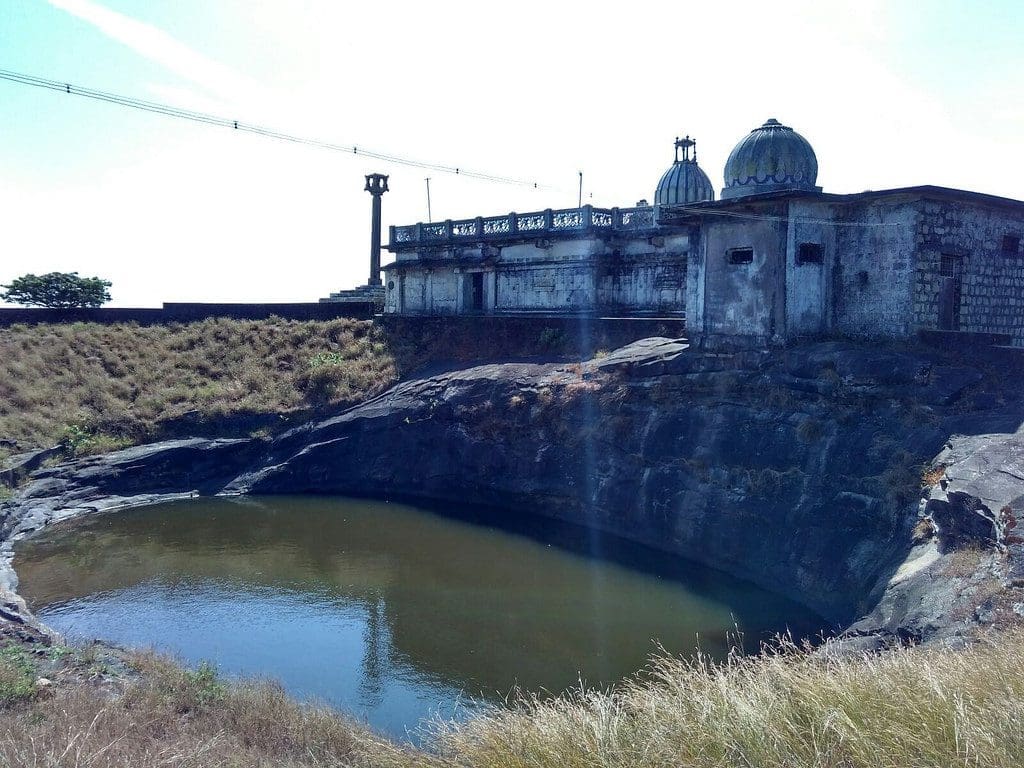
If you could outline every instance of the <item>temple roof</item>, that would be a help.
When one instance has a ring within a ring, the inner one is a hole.
[[[714,191],[710,180],[697,163],[695,148],[696,142],[688,136],[683,139],[677,138],[675,142],[676,155],[674,163],[662,176],[655,193],[654,201],[655,205],[670,205],[701,202],[714,199]],[[692,147],[694,151],[692,158],[689,154]]]
[[[752,131],[737,144],[730,154],[725,166],[724,177],[725,185],[720,195],[724,199],[781,191],[815,191],[818,168],[816,156],[809,142],[790,127],[783,125],[773,118]]]

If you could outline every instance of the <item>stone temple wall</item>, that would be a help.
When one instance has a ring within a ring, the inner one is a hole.
[[[831,319],[828,309],[832,301],[833,268],[837,262],[836,239],[836,227],[830,223],[834,215],[829,206],[813,201],[793,200],[789,207],[789,222],[786,244],[785,276],[786,288],[786,333],[789,338],[826,333]],[[804,247],[816,248],[817,253],[807,253]]]
[[[680,219],[658,229],[614,234],[527,238],[519,234],[505,242],[402,254],[388,270],[386,314],[433,315],[541,313],[686,316],[689,334],[696,338],[748,338],[759,344],[827,334],[867,338],[907,339],[926,329],[1009,335],[1019,347],[1024,345],[1024,208],[1021,204],[962,191],[923,187],[847,196],[830,195],[738,201],[721,215],[720,205],[696,223]]]
[[[920,203],[919,225],[916,233],[917,255],[913,287],[912,318],[918,328],[1010,334],[1016,346],[1024,346],[1024,211],[975,203],[925,200]]]
[[[611,242],[597,238],[568,239],[543,245],[518,243],[502,247],[490,246],[486,259],[482,252],[474,255],[464,248],[457,258],[401,259],[387,271],[385,314],[446,315],[503,312],[645,314],[683,315],[686,301],[688,235],[675,233],[655,238],[647,237],[622,238]],[[475,302],[473,282],[481,272],[483,276]]]
[[[832,329],[842,334],[860,337],[906,338],[912,334],[911,289],[915,266],[915,236],[917,225],[917,206],[912,199],[881,199],[840,207],[835,214],[836,250],[832,273]]]

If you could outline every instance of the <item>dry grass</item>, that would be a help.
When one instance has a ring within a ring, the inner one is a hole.
[[[500,333],[470,324],[449,328],[430,322],[401,325],[396,332],[365,320],[294,321],[273,318],[255,321],[212,319],[198,322],[160,325],[69,323],[0,328],[0,452],[17,452],[4,441],[17,440],[19,450],[64,443],[78,454],[99,453],[141,441],[185,434],[194,435],[267,434],[284,425],[272,417],[279,414],[302,416],[315,410],[353,405],[428,365],[445,364],[465,365],[486,361],[521,359],[537,354],[536,333],[511,327]],[[560,354],[575,357],[581,344],[567,338],[559,342]]]
[[[814,443],[819,441],[824,435],[825,431],[824,426],[821,421],[813,417],[809,417],[802,420],[797,428],[797,436],[802,442],[809,443]]]
[[[132,663],[143,673],[118,695],[103,692],[88,682],[61,684],[53,694],[39,696],[31,705],[8,711],[0,721],[0,764],[14,768],[71,766],[97,768],[146,768],[192,766],[342,766],[367,764],[370,756],[389,756],[396,761],[405,759],[405,752],[327,707],[300,705],[290,700],[276,684],[264,682],[224,683],[207,666],[191,672],[159,657],[140,654]]]
[[[922,474],[921,481],[922,487],[926,487],[936,485],[945,477],[946,464],[939,464],[933,467],[925,469]]]
[[[190,414],[196,422],[221,420],[239,414],[285,413],[326,404],[353,403],[390,385],[397,379],[397,365],[384,333],[371,322],[346,319],[326,321],[288,321],[275,318],[263,321],[209,320],[194,323],[145,326],[130,324],[105,325],[84,323],[20,326],[0,330],[0,438],[16,440],[23,448],[66,442],[81,453],[100,452],[157,435],[160,424]]]
[[[948,563],[945,567],[944,575],[951,578],[968,578],[977,572],[983,559],[987,555],[986,551],[976,544],[975,546],[966,546],[957,548],[948,559]]]
[[[439,734],[441,752],[457,764],[496,768],[639,768],[766,766],[774,768],[865,768],[919,766],[1020,766],[1024,761],[1024,639],[1019,633],[965,650],[905,650],[870,658],[838,659],[792,653],[734,660],[721,667],[701,661],[661,660],[652,667],[653,681],[634,681],[618,693],[584,693],[551,701],[530,700],[511,710],[499,710]]]
[[[759,657],[734,657],[720,666],[705,660],[656,660],[647,674],[612,692],[582,692],[553,699],[525,698],[512,706],[498,707],[462,725],[437,725],[429,754],[389,743],[330,709],[293,703],[272,683],[225,683],[207,668],[188,672],[158,657],[141,656],[133,663],[143,674],[118,696],[104,695],[88,682],[61,683],[54,693],[11,708],[0,721],[0,764],[7,766],[91,766],[109,768],[172,766],[347,766],[481,768],[748,768],[877,768],[980,766],[1007,768],[1024,764],[1024,634],[1016,632],[984,640],[966,650],[907,649],[861,658],[808,655],[791,647]]]

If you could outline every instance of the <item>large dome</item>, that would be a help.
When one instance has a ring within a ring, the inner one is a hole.
[[[714,190],[709,178],[697,164],[696,153],[690,158],[690,149],[694,147],[696,142],[688,137],[675,140],[676,153],[675,162],[663,175],[656,189],[654,201],[655,205],[671,205],[701,202],[714,199]],[[679,156],[682,148],[682,157]]]
[[[815,185],[818,167],[815,154],[809,142],[791,128],[783,125],[774,119],[770,119],[760,127],[755,129],[735,146],[726,162],[724,176],[725,185],[721,194],[721,199],[727,199],[779,191],[819,191]]]

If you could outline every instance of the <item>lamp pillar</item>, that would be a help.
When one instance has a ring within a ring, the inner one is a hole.
[[[366,184],[364,189],[372,195],[371,234],[370,267],[369,286],[379,286],[383,283],[380,276],[381,224],[381,196],[388,191],[388,175],[373,173],[365,176]]]

